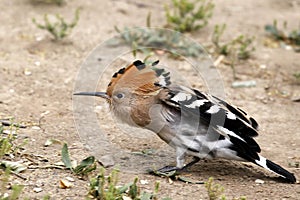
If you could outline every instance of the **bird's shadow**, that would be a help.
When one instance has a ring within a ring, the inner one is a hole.
[[[287,180],[279,176],[277,176],[254,164],[250,163],[235,161],[221,159],[211,160],[207,160],[203,159],[188,169],[186,173],[194,174],[195,178],[200,177],[206,178],[210,177],[214,177],[215,179],[224,180],[249,181],[253,181],[259,179],[266,181],[287,182]]]

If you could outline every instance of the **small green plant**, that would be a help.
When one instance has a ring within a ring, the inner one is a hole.
[[[168,53],[172,56],[176,58],[180,55],[185,56],[192,57],[196,57],[203,53],[203,49],[200,45],[190,42],[184,37],[181,36],[179,32],[167,31],[163,29],[156,29],[140,28],[130,29],[126,27],[121,32],[117,27],[116,29],[120,36],[120,41],[115,41],[119,44],[124,44],[129,46],[132,48],[134,57],[135,57],[137,51],[141,51],[143,53],[148,57],[152,52],[163,51],[164,53]]]
[[[211,200],[220,200],[218,199],[224,200],[229,199],[223,194],[225,189],[224,188],[223,186],[214,182],[214,178],[212,177],[210,177],[206,183],[205,181],[205,187],[207,191],[208,195],[208,199]],[[233,198],[233,200],[246,200],[246,197],[242,196],[243,197]]]
[[[252,52],[255,51],[255,47],[253,45],[254,37],[249,37],[244,35],[240,35],[228,42],[224,43],[221,42],[221,38],[223,35],[226,29],[226,24],[222,24],[224,25],[216,25],[212,36],[212,42],[214,46],[213,51],[218,55],[224,55],[227,59],[229,64],[233,71],[233,75],[235,79],[236,78],[235,65],[238,61],[243,60],[249,59],[251,55]]]
[[[295,77],[296,81],[300,83],[300,72],[296,72],[298,73],[294,73],[293,76]]]
[[[184,32],[189,32],[193,31],[198,30],[204,27],[208,24],[208,20],[212,15],[214,7],[214,5],[211,1],[203,0],[194,1],[186,0],[172,0],[172,11],[166,4],[165,8],[167,23],[167,27],[169,27],[177,31]]]
[[[201,46],[194,42],[192,42],[186,38],[179,32],[163,29],[155,28],[151,28],[151,13],[149,12],[146,20],[146,24],[147,28],[131,28],[125,27],[122,31],[117,27],[114,28],[121,36],[116,40],[111,41],[111,46],[115,46],[117,45],[124,44],[132,48],[132,53],[135,58],[138,51],[145,55],[145,61],[155,53],[160,54],[168,54],[174,58],[179,58],[182,54],[182,56],[193,57],[197,57],[204,53],[202,46]]]
[[[269,25],[265,25],[265,30],[271,38],[275,40],[276,41],[280,41],[290,45],[293,45],[296,51],[300,51],[300,27],[299,25],[298,29],[299,30],[295,29],[291,31],[287,31],[287,22],[283,22],[282,28],[279,28],[276,20],[274,20],[272,25],[268,24]]]
[[[300,161],[295,161],[287,163],[289,164],[289,167],[298,168],[300,168]]]
[[[212,42],[216,48],[216,53],[219,54],[226,55],[224,56],[236,55],[238,59],[247,59],[249,58],[251,54],[255,49],[252,44],[254,40],[253,36],[252,38],[251,38],[244,35],[240,35],[232,40],[226,43],[221,44],[220,40],[224,33],[226,28],[226,24],[222,24],[224,25],[216,25],[212,36]]]
[[[90,172],[95,170],[96,168],[95,156],[90,156],[82,160],[79,165],[75,166],[76,167],[72,166],[72,164],[69,153],[67,144],[65,143],[64,143],[61,154],[62,156],[62,160],[65,166],[73,172],[74,174],[79,175],[86,175]]]
[[[0,158],[1,158],[5,155],[10,153],[13,150],[11,150],[13,145],[12,142],[15,138],[12,134],[7,135],[6,137],[3,133],[3,131],[4,129],[2,125],[0,125]]]
[[[66,3],[66,0],[30,0],[34,3],[38,3],[51,4],[55,4],[59,6],[60,6]]]
[[[90,188],[88,193],[88,197],[90,198],[102,200],[122,200],[126,198],[134,200],[158,200],[157,193],[158,195],[159,187],[159,182],[156,182],[154,188],[154,192],[149,193],[147,192],[141,192],[141,190],[137,184],[139,178],[135,178],[133,182],[122,186],[118,186],[118,171],[114,169],[108,176],[105,176],[105,172],[104,168],[101,168],[99,174],[95,177],[90,179]],[[163,200],[170,200],[170,198],[163,198]]]
[[[209,199],[210,200],[217,200],[221,198],[223,200],[225,199],[224,194],[223,196],[224,191],[224,187],[218,184],[214,183],[214,180],[211,176],[206,183],[205,181],[205,187],[207,191]]]
[[[80,9],[78,7],[75,12],[75,16],[72,22],[70,23],[66,23],[64,18],[60,15],[59,14],[55,15],[56,20],[52,22],[49,19],[47,14],[44,15],[44,24],[37,23],[35,18],[32,19],[33,23],[40,29],[43,29],[48,31],[53,36],[55,40],[60,40],[66,37],[70,34],[72,30],[77,24],[79,20]]]
[[[9,186],[9,185],[10,169],[8,168],[7,167],[5,171],[0,170],[0,200],[15,200],[19,199],[19,197],[24,187],[25,186],[19,185],[15,185]],[[10,187],[11,189],[11,191],[8,191],[7,188]]]
[[[18,144],[15,142],[17,138],[17,131],[18,131],[20,126],[18,124],[11,122],[14,120],[12,119],[11,118],[8,128],[5,129],[3,125],[1,123],[0,126],[0,158],[1,158],[6,155],[10,154],[14,154],[18,152],[27,142],[27,140],[25,140],[21,143],[23,144]],[[5,132],[4,134],[4,130],[7,130],[6,134]]]

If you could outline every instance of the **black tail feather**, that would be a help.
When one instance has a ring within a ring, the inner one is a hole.
[[[255,160],[255,164],[256,164],[266,169],[279,175],[285,179],[289,182],[291,183],[295,183],[296,181],[296,179],[294,175],[277,164],[259,155],[259,160]]]
[[[296,181],[296,179],[294,175],[277,164],[269,160],[266,160],[266,166],[272,171],[284,177],[288,182],[295,183]]]

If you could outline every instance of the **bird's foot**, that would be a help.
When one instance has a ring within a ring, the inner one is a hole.
[[[148,172],[153,175],[164,176],[169,177],[173,177],[178,174],[178,173],[180,170],[180,168],[173,166],[166,166],[157,170],[149,170]]]
[[[165,177],[167,177],[173,180],[176,180],[181,181],[186,183],[197,184],[204,184],[204,181],[202,181],[194,180],[189,177],[185,177],[185,176],[180,174],[181,172],[186,171],[187,167],[180,168],[173,166],[166,166],[157,170],[151,170],[150,173],[151,174],[158,176]]]
[[[176,172],[181,170],[181,169],[175,166],[166,166],[157,170],[156,171],[160,173],[165,173],[174,172],[175,171]]]

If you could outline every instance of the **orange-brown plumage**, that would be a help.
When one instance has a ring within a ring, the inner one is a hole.
[[[116,90],[120,88],[126,88],[130,90],[134,93],[136,92],[139,93],[146,95],[161,89],[160,87],[154,85],[153,83],[157,82],[158,81],[158,77],[156,75],[154,70],[153,70],[148,66],[139,67],[134,63],[125,68],[122,69],[118,72],[114,74],[108,86],[107,91],[107,95],[112,96],[114,90]]]

